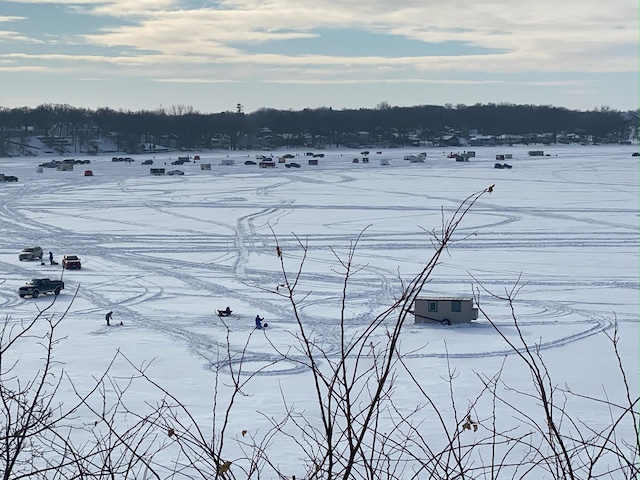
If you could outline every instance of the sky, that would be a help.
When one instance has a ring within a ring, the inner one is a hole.
[[[0,107],[34,107],[45,102],[91,108],[106,107],[129,110],[154,110],[180,104],[204,113],[234,111],[239,103],[247,113],[263,108],[299,110],[305,108],[374,108],[384,102],[392,106],[498,103],[553,105],[584,111],[605,105],[620,110],[638,109],[638,3],[625,0],[577,0],[526,2],[500,0],[482,2],[417,0],[380,1],[320,0],[314,2],[237,0],[215,1],[179,0],[2,0],[0,4]]]
[[[244,163],[262,152],[199,151],[200,160],[175,167],[169,165],[181,152],[153,156],[153,167],[182,168],[184,176],[153,176],[143,162],[150,155],[136,155],[133,163],[112,162],[112,154],[88,157],[70,152],[64,158],[90,158],[91,164],[76,165],[72,172],[36,167],[52,156],[0,158],[0,172],[20,178],[0,187],[0,241],[0,317],[16,327],[49,305],[53,297],[19,298],[16,291],[28,278],[63,278],[65,289],[37,325],[46,329],[45,319],[62,320],[56,332],[55,369],[67,372],[58,398],[68,406],[75,398],[65,379],[71,379],[80,393],[87,392],[115,356],[111,372],[114,384],[125,385],[137,366],[188,406],[198,426],[208,429],[217,385],[218,409],[225,407],[231,383],[224,362],[228,344],[235,355],[244,350],[242,393],[231,412],[223,456],[240,465],[242,454],[236,439],[261,438],[269,431],[268,418],[280,419],[285,407],[304,414],[313,426],[319,422],[309,371],[301,365],[292,306],[277,292],[283,280],[274,234],[288,273],[294,275],[304,258],[297,296],[299,315],[312,341],[336,362],[341,348],[339,326],[343,260],[359,235],[344,310],[346,339],[354,338],[397,299],[404,284],[424,266],[434,251],[428,231],[438,230],[467,196],[494,185],[471,209],[423,291],[423,296],[476,296],[483,313],[471,323],[448,326],[414,324],[411,315],[401,332],[399,348],[407,365],[452,427],[452,395],[461,416],[474,403],[482,437],[494,422],[522,433],[535,421],[546,426],[544,413],[527,395],[536,395],[528,372],[487,320],[487,314],[508,339],[519,342],[507,302],[489,294],[503,295],[518,285],[514,306],[524,341],[539,348],[555,386],[569,388],[577,395],[556,402],[591,429],[607,429],[617,410],[579,396],[592,395],[623,406],[626,398],[609,339],[617,322],[620,352],[633,398],[638,394],[639,369],[638,196],[637,146],[479,147],[470,162],[456,162],[439,148],[392,150],[371,154],[369,164],[353,163],[354,150],[327,150],[316,166],[309,165],[303,152],[290,151],[302,167],[263,169]],[[398,415],[410,414],[433,449],[445,439],[439,419],[401,368],[393,378]],[[268,457],[292,477],[305,478],[305,452],[281,434],[269,441]],[[6,374],[32,374],[43,357],[37,339],[30,335],[2,357],[13,369]],[[156,388],[139,378],[126,387],[125,403],[140,413],[164,397]],[[519,411],[500,404],[493,418],[490,398],[479,396],[482,376],[491,377],[502,369],[505,388],[499,390]],[[59,263],[63,254],[79,255],[83,269],[66,271],[47,263],[49,250]],[[37,243],[45,250],[45,263],[18,261],[19,250]],[[635,434],[622,421],[616,440],[621,448]],[[513,169],[494,169],[495,155],[507,153]],[[70,419],[85,427],[94,425],[93,417],[83,410]],[[175,452],[169,448],[156,457],[166,473]],[[387,338],[384,326],[371,333],[371,345],[383,345]],[[409,163],[403,155],[423,151],[427,154],[425,163]],[[214,311],[228,306],[234,311],[226,326]],[[256,313],[270,325],[263,331],[253,329]],[[111,425],[118,430],[131,422],[117,416]],[[544,150],[548,157],[528,157],[531,148]],[[106,327],[105,313],[112,310],[114,327]],[[456,374],[451,391],[446,379],[452,370]],[[89,402],[103,408],[99,394]],[[109,383],[107,408],[114,399]],[[277,478],[270,470],[259,478]],[[529,478],[545,477],[534,469]],[[306,257],[298,240],[309,247]],[[507,469],[500,478],[513,478]],[[388,425],[381,411],[380,425]]]

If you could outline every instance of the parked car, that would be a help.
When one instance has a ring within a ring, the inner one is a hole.
[[[10,175],[6,176],[4,176],[4,182],[16,182],[18,181],[18,177]]]
[[[633,152],[632,155],[634,157],[636,157],[640,156],[640,153],[638,152]]]
[[[142,165],[153,165],[153,163],[154,163],[152,159],[149,159],[144,161],[143,160]]]
[[[256,162],[251,160],[248,160],[243,163],[246,165],[254,165],[258,164]]]
[[[512,165],[505,163],[495,163],[494,166],[494,168],[499,169],[511,169],[512,167]]]
[[[19,254],[19,260],[22,261],[26,260],[28,261],[32,261],[36,259],[43,259],[43,249],[39,246],[32,246],[30,247],[25,247]]]
[[[291,162],[287,164],[284,166],[288,168],[294,167],[292,168],[300,168],[301,165],[299,163],[293,162]]]
[[[184,175],[184,172],[180,170],[173,170],[166,172],[166,175]]]
[[[65,269],[76,269],[80,270],[81,268],[81,260],[75,255],[64,255],[63,257],[62,264],[62,268]]]

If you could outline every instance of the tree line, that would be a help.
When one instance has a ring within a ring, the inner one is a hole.
[[[55,104],[44,104],[34,108],[25,107],[13,108],[0,107],[0,131],[35,130],[53,135],[65,133],[60,129],[91,128],[98,135],[117,134],[152,140],[168,135],[177,139],[176,143],[183,147],[211,146],[213,139],[223,137],[234,139],[243,134],[255,134],[266,129],[276,137],[322,136],[331,139],[340,139],[341,135],[367,131],[375,139],[404,139],[410,134],[418,133],[423,140],[429,140],[448,133],[466,136],[472,131],[485,135],[575,134],[596,139],[615,141],[626,139],[637,131],[638,111],[623,112],[605,106],[583,111],[545,105],[488,104],[462,105],[425,105],[405,107],[391,106],[383,101],[375,108],[346,109],[336,110],[329,108],[306,108],[302,110],[283,110],[264,108],[246,114],[239,103],[236,110],[216,113],[200,113],[191,106],[174,105],[167,108],[134,111],[102,107],[95,110]]]

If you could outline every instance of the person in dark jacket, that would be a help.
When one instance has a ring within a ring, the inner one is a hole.
[[[54,265],[54,257],[52,252],[50,250],[49,255],[50,265]]]
[[[258,315],[256,315],[255,322],[256,326],[254,327],[257,329],[262,329],[262,320],[263,322],[264,318],[262,318]]]
[[[113,312],[111,311],[107,313],[105,317],[107,325],[108,326],[110,326],[110,320],[111,322]]]

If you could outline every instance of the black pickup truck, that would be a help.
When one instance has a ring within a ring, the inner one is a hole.
[[[51,280],[47,278],[42,278],[40,279],[32,279],[23,286],[19,287],[18,292],[20,297],[23,298],[29,294],[32,298],[37,298],[40,294],[51,293],[58,295],[64,288],[64,282],[59,280]]]

